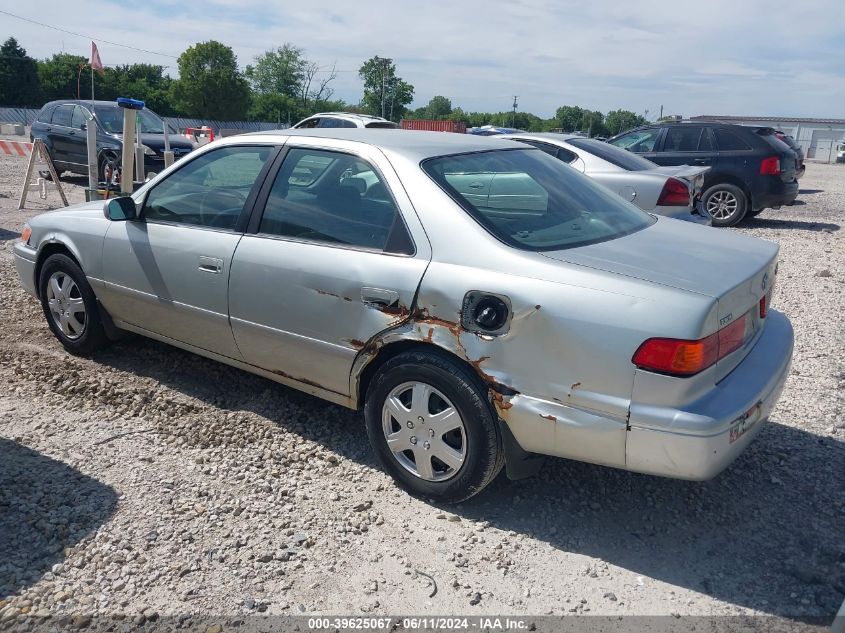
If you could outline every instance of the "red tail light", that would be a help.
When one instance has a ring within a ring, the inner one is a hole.
[[[690,193],[686,184],[678,179],[670,177],[667,180],[659,196],[657,203],[658,206],[688,206],[690,203]]]
[[[767,299],[765,295],[759,300],[759,315],[761,319],[765,319],[767,312]]]
[[[637,350],[631,360],[638,368],[676,376],[691,376],[704,370],[738,349],[744,344],[747,335],[748,313],[710,336],[697,340],[687,340],[663,338],[654,338],[646,340]]]
[[[760,175],[780,175],[781,171],[780,158],[777,156],[771,156],[762,160],[760,166]]]

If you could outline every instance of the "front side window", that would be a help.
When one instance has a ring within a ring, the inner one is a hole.
[[[598,184],[541,151],[527,150],[498,150],[433,158],[422,162],[423,170],[478,222],[498,239],[518,249],[540,251],[565,249],[610,240],[641,230],[654,222],[653,218]],[[480,195],[464,191],[463,183],[488,183]]]
[[[397,236],[405,231],[399,212],[386,186],[378,173],[369,163],[354,155],[328,151],[295,148],[289,151],[271,189],[259,227],[259,233],[270,235],[391,252],[406,252],[390,248]]]
[[[143,213],[144,220],[185,224],[203,227],[234,230],[250,192],[273,150],[267,146],[233,146],[210,151],[195,158],[173,173],[147,193]]]
[[[344,119],[334,118],[332,117],[322,118],[318,127],[323,128],[355,128],[356,126],[354,122]]]
[[[654,129],[636,130],[624,135],[610,142],[615,146],[637,153],[643,153],[653,151],[661,130],[659,127]]]
[[[700,138],[702,134],[702,128],[682,125],[668,128],[663,145],[662,151],[667,152],[689,152],[698,151]]]
[[[87,111],[79,106],[75,106],[72,116],[71,127],[78,129],[88,120]]]

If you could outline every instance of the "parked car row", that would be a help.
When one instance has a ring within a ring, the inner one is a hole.
[[[753,217],[767,208],[777,208],[792,203],[798,195],[798,178],[803,171],[803,155],[800,160],[795,152],[782,140],[773,129],[716,123],[665,122],[646,125],[612,137],[606,142],[637,154],[659,165],[702,165],[710,168],[706,175],[701,204],[716,226],[733,226],[746,217]]]
[[[13,249],[22,286],[40,301],[48,326],[67,351],[87,355],[128,330],[263,376],[362,413],[376,458],[402,487],[425,497],[457,502],[481,492],[504,468],[511,479],[527,476],[539,469],[538,455],[556,456],[657,475],[695,480],[711,478],[729,465],[757,435],[777,401],[789,372],[794,337],[788,318],[771,308],[779,258],[777,244],[647,213],[587,176],[573,162],[622,160],[583,139],[524,138],[547,147],[474,135],[359,129],[301,129],[231,136],[199,148],[126,197],[79,205],[32,218]],[[688,183],[677,195],[679,205],[693,197],[699,175],[683,170],[654,177]],[[580,157],[568,161],[560,149]]]

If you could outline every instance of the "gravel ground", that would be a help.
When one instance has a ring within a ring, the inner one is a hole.
[[[15,210],[25,162],[0,156],[0,519],[0,624],[25,614],[126,614],[140,621],[181,614],[426,614],[777,615],[804,629],[813,618],[831,618],[845,595],[845,418],[843,414],[845,279],[845,167],[810,164],[796,205],[768,211],[735,230],[780,243],[782,257],[774,307],[787,312],[796,330],[795,358],[787,386],[771,420],[745,454],[723,474],[707,483],[673,481],[561,460],[549,461],[537,477],[513,483],[501,476],[485,493],[459,506],[441,507],[402,493],[373,463],[360,416],[271,382],[154,342],[134,337],[86,360],[67,355],[49,332],[38,304],[21,289],[11,259],[12,245],[26,219],[58,203],[57,193]],[[83,178],[66,182],[70,201],[82,200]]]

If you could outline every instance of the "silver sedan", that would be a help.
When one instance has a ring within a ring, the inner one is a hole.
[[[635,154],[598,140],[571,134],[539,133],[516,133],[498,137],[521,141],[534,146],[565,162],[636,205],[643,210],[665,216],[707,225],[711,224],[711,218],[700,212],[699,205],[705,174],[710,168],[683,165],[664,167]]]
[[[792,356],[793,336],[789,320],[770,307],[777,270],[778,246],[755,238],[649,215],[544,152],[512,141],[441,133],[364,130],[306,130],[230,137],[208,145],[161,173],[130,197],[83,205],[34,217],[13,252],[23,286],[40,301],[49,327],[69,352],[87,355],[124,331],[138,333],[228,364],[353,409],[361,409],[374,451],[386,470],[411,492],[453,501],[476,495],[506,466],[509,477],[527,476],[539,466],[538,455],[558,456],[652,474],[691,479],[712,478],[742,452],[763,425],[781,393]]]

